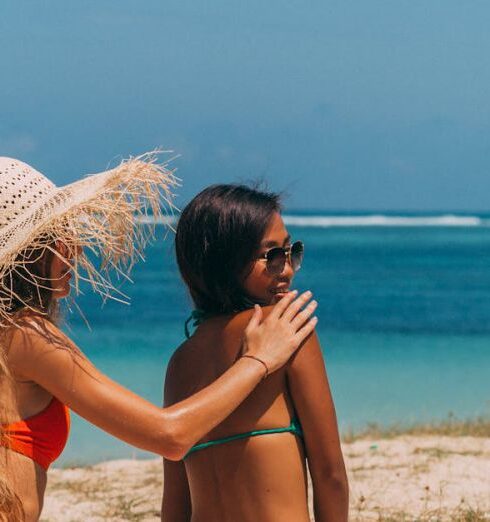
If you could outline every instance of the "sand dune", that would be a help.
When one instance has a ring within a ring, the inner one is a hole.
[[[392,439],[362,440],[342,444],[349,475],[351,492],[351,521],[384,520],[388,521],[431,520],[475,521],[490,520],[490,438],[434,436],[400,436]],[[88,522],[133,520],[144,521],[158,521],[162,487],[161,463],[159,459],[148,461],[124,460],[101,463],[94,466],[69,469],[51,469],[47,495],[41,520],[45,522]]]

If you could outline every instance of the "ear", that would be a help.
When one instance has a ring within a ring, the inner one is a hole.
[[[62,241],[60,240],[56,240],[55,243],[55,248],[56,250],[61,256],[66,257],[68,253],[68,248],[66,244]]]
[[[55,249],[63,258],[68,259],[81,255],[82,251],[82,246],[75,244],[71,245],[67,245],[64,241],[60,240],[55,240]]]

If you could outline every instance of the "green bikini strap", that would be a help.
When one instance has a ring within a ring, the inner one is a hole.
[[[257,430],[221,438],[198,444],[192,447],[184,457],[184,459],[191,454],[196,451],[217,445],[233,441],[257,436],[270,434],[285,433],[292,433],[301,437],[303,436],[303,432],[299,420],[295,417],[292,418],[290,426],[281,428],[276,428]]]
[[[211,315],[201,310],[195,308],[185,322],[185,335],[188,340],[191,336],[189,328],[189,323],[193,322],[192,323],[192,328],[197,328],[200,324],[211,316]]]

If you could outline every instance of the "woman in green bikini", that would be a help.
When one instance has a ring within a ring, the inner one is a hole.
[[[319,522],[346,521],[348,512],[348,486],[340,445],[335,412],[318,338],[313,333],[289,363],[263,381],[239,407],[195,446],[178,462],[164,461],[164,492],[161,517],[164,522],[207,522],[211,521],[254,522],[309,522],[306,462],[311,474],[315,520]],[[292,242],[281,217],[278,196],[235,185],[217,185],[204,190],[183,211],[177,228],[176,250],[179,267],[196,308],[193,316],[195,331],[177,350],[169,363],[165,385],[165,402],[168,407],[202,389],[221,375],[239,357],[241,340],[256,303],[265,306],[264,313],[273,313],[270,306],[288,294],[295,271],[301,266],[303,251],[302,242]],[[268,376],[268,368],[264,365],[264,377]]]

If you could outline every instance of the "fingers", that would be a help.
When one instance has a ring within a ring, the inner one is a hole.
[[[290,321],[294,318],[312,296],[311,291],[307,291],[302,294],[291,304],[287,308],[283,314],[283,318]]]
[[[245,330],[247,332],[254,329],[255,328],[259,325],[262,319],[262,309],[258,304],[254,304],[254,312]]]
[[[296,345],[296,349],[299,348],[304,340],[313,332],[318,322],[318,318],[315,316],[306,323],[296,334],[294,338]]]
[[[297,314],[291,322],[291,324],[295,330],[299,330],[302,325],[307,321],[316,309],[318,305],[317,301],[314,300],[309,303],[304,309]]]
[[[282,315],[286,309],[297,295],[297,290],[293,290],[285,295],[274,307],[269,316],[270,317],[276,319],[282,316]]]

